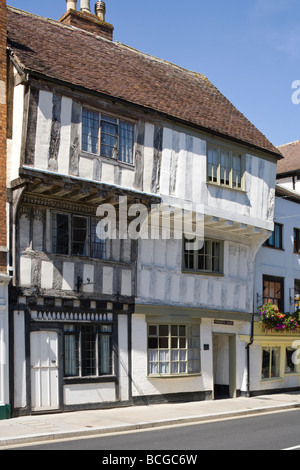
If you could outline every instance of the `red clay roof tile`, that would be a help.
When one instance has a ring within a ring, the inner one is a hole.
[[[58,22],[43,18],[8,7],[8,46],[27,72],[34,72],[50,78],[61,81],[147,108],[216,134],[226,137],[255,148],[261,149],[280,157],[280,151],[230,103],[204,75],[187,70],[170,63],[142,53],[119,43],[112,42],[73,27],[65,26]]]

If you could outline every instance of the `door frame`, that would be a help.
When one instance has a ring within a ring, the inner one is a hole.
[[[233,398],[237,397],[236,378],[236,372],[237,368],[236,363],[237,358],[236,357],[236,334],[232,333],[223,333],[213,332],[213,340],[217,336],[224,336],[228,337],[228,364],[229,368],[228,372],[229,388],[229,398]],[[212,358],[213,356],[212,378],[213,388],[212,386],[213,395],[213,399],[215,399],[215,389],[214,376],[215,366],[214,353],[214,349],[213,350]],[[214,348],[214,340],[212,343]]]
[[[63,406],[63,375],[62,371],[63,363],[63,336],[60,328],[56,326],[52,328],[49,324],[41,326],[36,325],[30,329],[28,337],[28,353],[27,386],[28,406],[32,412],[37,414],[50,412],[61,411]],[[51,410],[32,410],[32,395],[31,368],[31,333],[42,332],[48,332],[52,332],[57,334],[57,361],[58,383],[58,408]]]

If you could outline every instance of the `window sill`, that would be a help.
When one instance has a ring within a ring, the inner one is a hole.
[[[279,248],[271,246],[262,245],[263,248],[273,249],[273,250],[285,252],[285,249],[281,248]]]
[[[203,374],[201,373],[192,373],[190,374],[160,374],[146,375],[147,379],[169,379],[184,378],[199,377]]]
[[[218,273],[202,271],[195,271],[184,269],[182,269],[182,274],[200,275],[205,276],[222,277],[224,277],[224,273]]]
[[[101,258],[93,258],[88,256],[80,255],[70,255],[53,253],[47,252],[46,254],[52,257],[57,257],[66,261],[70,261],[74,262],[77,260],[83,262],[88,262],[101,263],[101,264],[109,266],[114,265],[124,267],[128,267],[132,265],[132,263],[130,260],[126,261],[122,261],[114,260],[106,258],[107,259]],[[35,253],[39,254],[40,253],[45,253],[43,252],[33,251],[30,253]],[[28,253],[29,252],[24,252],[24,254]]]
[[[64,384],[77,384],[88,383],[109,382],[116,382],[117,380],[116,376],[112,375],[104,375],[102,376],[96,376],[76,377],[65,377],[63,378]]]
[[[207,186],[212,186],[217,188],[226,189],[237,192],[244,194],[247,194],[247,191],[245,189],[241,188],[234,188],[224,185],[208,181],[206,182]]]
[[[134,170],[135,168],[135,164],[133,163],[129,163],[120,161],[117,159],[112,158],[103,156],[100,156],[97,154],[90,153],[85,151],[81,151],[80,154],[81,157],[88,158],[92,160],[97,159],[101,162],[103,161],[111,164],[116,166],[120,166],[126,168]]]
[[[270,382],[274,382],[279,381],[284,382],[284,378],[280,377],[274,377],[270,378],[265,378],[261,379],[261,383]]]

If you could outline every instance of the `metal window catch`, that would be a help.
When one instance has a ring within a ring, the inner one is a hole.
[[[76,288],[77,286],[77,293],[81,292],[80,291],[80,289],[82,286],[89,285],[94,285],[95,283],[96,282],[91,282],[90,278],[87,278],[85,283],[83,280],[79,275],[77,278]]]

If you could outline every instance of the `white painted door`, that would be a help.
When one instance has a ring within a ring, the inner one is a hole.
[[[50,331],[31,332],[31,403],[33,411],[39,411],[54,410],[59,408],[59,394],[58,371],[58,336],[56,332]]]

